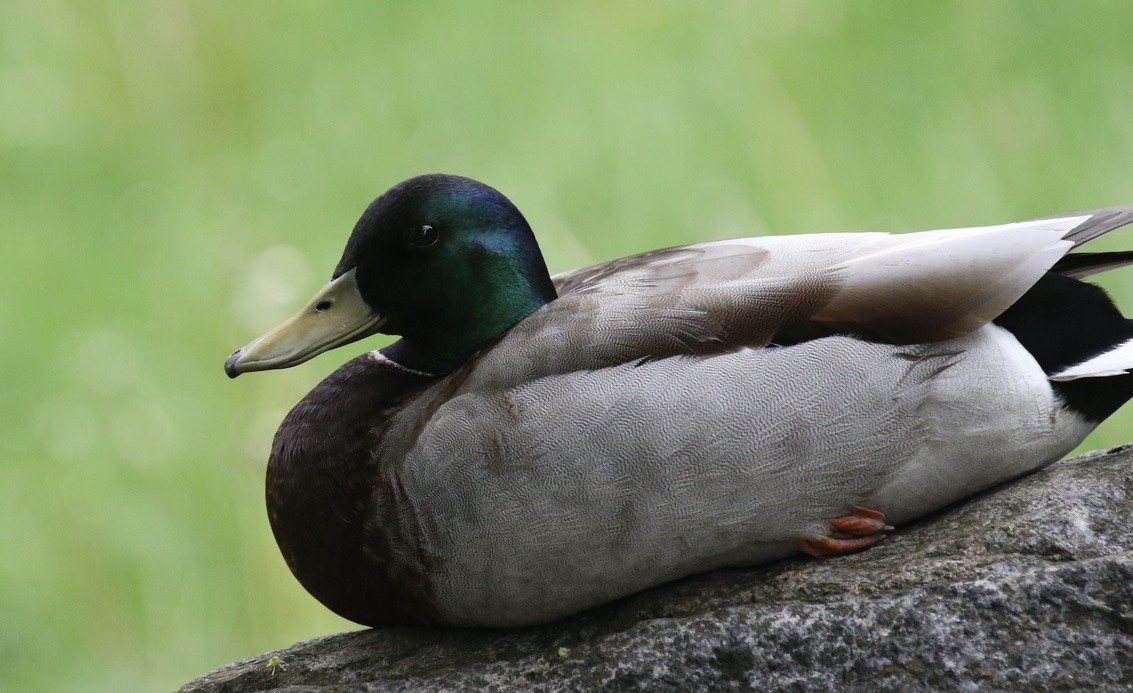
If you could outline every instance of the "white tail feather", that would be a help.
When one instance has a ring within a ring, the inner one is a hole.
[[[1123,375],[1133,370],[1133,338],[1108,351],[1049,376],[1051,381],[1066,381],[1090,377],[1103,377]]]

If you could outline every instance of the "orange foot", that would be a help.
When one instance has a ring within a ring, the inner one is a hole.
[[[828,536],[816,539],[802,540],[799,547],[811,556],[824,557],[848,554],[874,545],[884,537],[884,531],[894,529],[884,523],[884,514],[879,511],[861,507],[854,507],[848,514],[829,520],[830,532]]]

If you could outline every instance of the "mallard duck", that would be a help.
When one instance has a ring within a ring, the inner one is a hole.
[[[273,441],[265,492],[271,526],[288,567],[307,590],[331,610],[358,623],[513,626],[546,622],[689,574],[768,561],[800,552],[834,555],[866,548],[896,526],[1061,458],[1133,394],[1133,325],[1085,275],[1133,262],[1133,252],[1068,254],[1072,249],[1133,220],[1133,206],[996,226],[903,234],[839,233],[726,240],[651,251],[550,277],[529,224],[508,198],[485,184],[452,175],[425,175],[401,182],[370,203],[353,230],[330,281],[295,316],[229,357],[227,375],[294,366],[318,354],[377,333],[402,336],[394,345],[354,358],[325,379],[289,412]]]

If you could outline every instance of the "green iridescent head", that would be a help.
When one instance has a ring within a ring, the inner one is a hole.
[[[416,177],[396,185],[371,203],[356,224],[330,282],[293,318],[231,356],[225,367],[231,378],[246,371],[293,366],[317,354],[378,332],[403,336],[397,351],[399,360],[413,368],[441,374],[450,371],[523,318],[557,296],[530,226],[516,207],[498,191],[474,180],[450,175],[434,174]]]

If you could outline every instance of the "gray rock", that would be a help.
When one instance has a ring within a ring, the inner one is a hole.
[[[226,666],[186,685],[182,691],[287,690],[291,691],[576,690],[1119,690],[1133,690],[1133,445],[1062,462],[897,531],[882,544],[852,556],[825,560],[798,558],[752,569],[719,571],[670,584],[547,626],[510,630],[388,628],[327,636]],[[283,666],[268,666],[273,655]]]

